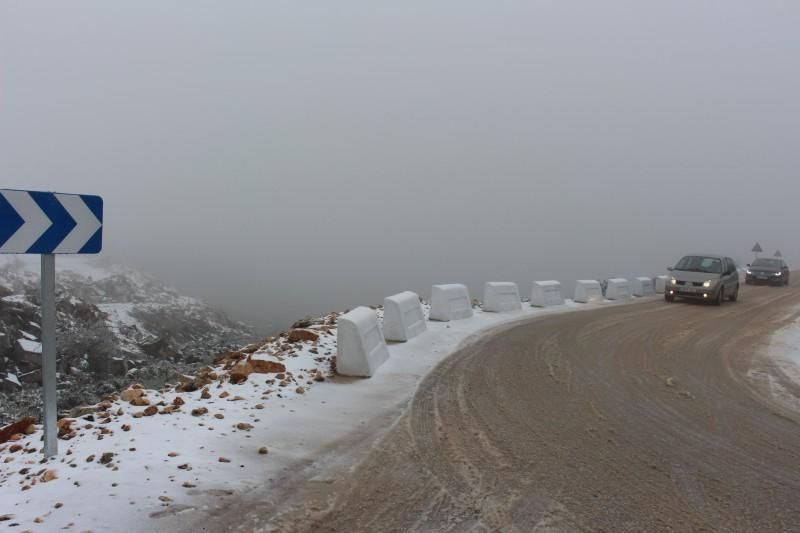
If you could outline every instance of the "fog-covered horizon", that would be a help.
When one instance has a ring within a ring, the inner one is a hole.
[[[316,5],[287,2],[9,2],[0,4],[0,169],[2,187],[100,194],[105,200],[105,254],[114,260],[143,270],[268,332],[305,315],[381,302],[384,296],[406,289],[428,295],[432,283],[465,282],[479,298],[483,281],[517,281],[525,295],[532,280],[661,274],[684,253],[709,250],[747,262],[756,240],[769,258],[778,247],[792,267],[800,264],[796,235],[800,140],[799,4],[787,2],[449,2],[384,3],[346,1]]]

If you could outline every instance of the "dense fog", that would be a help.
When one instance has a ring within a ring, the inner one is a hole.
[[[778,247],[793,267],[800,264],[796,237],[800,141],[799,3],[778,1],[672,2],[457,1],[427,2],[191,2],[0,2],[0,172],[2,187],[100,194],[105,200],[105,256],[142,269],[261,328],[266,333],[305,315],[379,302],[385,296],[408,288],[428,296],[431,283],[466,282],[477,297],[484,281],[517,281],[526,294],[533,279],[560,279],[569,286],[576,278],[661,274],[685,252],[717,251],[747,263],[756,240],[770,257]]]

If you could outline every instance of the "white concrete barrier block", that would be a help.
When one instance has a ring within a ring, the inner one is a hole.
[[[603,301],[602,289],[598,281],[594,280],[577,280],[574,295],[574,302],[587,303],[599,301]]]
[[[383,331],[385,340],[396,341],[406,341],[426,331],[427,327],[425,321],[422,307],[418,296],[415,292],[407,291],[385,298],[384,303]]]
[[[560,282],[553,280],[547,281],[534,281],[532,286],[531,301],[531,306],[544,307],[562,305],[564,301],[561,290],[561,286]]]
[[[339,317],[337,327],[337,336],[338,352],[336,361],[337,373],[348,376],[372,377],[377,370],[389,357],[388,349],[383,338],[375,311],[367,307],[359,307]]]
[[[489,312],[503,312],[517,310],[522,308],[519,290],[517,284],[512,282],[487,282],[484,286],[484,293],[483,310]]]
[[[622,300],[631,298],[631,289],[628,280],[623,278],[609,278],[605,296],[608,300]]]
[[[639,297],[651,296],[655,294],[654,282],[652,278],[644,277],[636,277],[633,281],[632,295]]]
[[[473,312],[468,290],[466,286],[462,284],[444,284],[432,286],[431,301],[430,319],[437,321],[448,321],[468,318],[473,316]]]
[[[662,294],[665,292],[667,284],[669,280],[669,277],[665,275],[661,275],[656,277],[654,282],[655,284],[655,292],[658,294]]]

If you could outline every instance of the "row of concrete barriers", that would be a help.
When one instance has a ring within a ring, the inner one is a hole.
[[[359,307],[339,317],[337,336],[338,351],[337,360],[337,373],[350,376],[371,377],[389,357],[386,341],[405,342],[427,331],[427,327],[420,299],[416,293],[407,291],[385,298],[382,331],[375,311],[367,307]],[[668,276],[659,276],[655,278],[637,277],[630,282],[624,278],[611,278],[606,281],[605,292],[599,280],[577,280],[573,300],[579,304],[605,300],[624,300],[635,296],[642,297],[664,292]],[[447,322],[472,317],[473,310],[468,288],[462,284],[446,284],[432,286],[430,320]],[[522,302],[517,284],[512,282],[487,282],[484,287],[483,310],[489,312],[504,312],[522,309]],[[530,305],[537,307],[550,307],[564,304],[560,281],[533,281]]]

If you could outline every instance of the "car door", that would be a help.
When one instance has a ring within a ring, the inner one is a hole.
[[[730,295],[734,293],[736,289],[738,282],[738,274],[735,263],[731,258],[727,257],[725,259],[725,290],[726,294]]]

